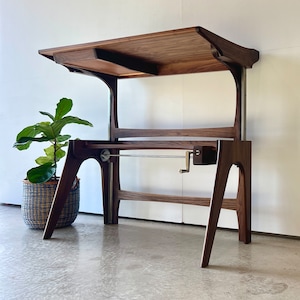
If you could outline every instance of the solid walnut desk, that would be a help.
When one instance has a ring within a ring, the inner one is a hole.
[[[79,168],[83,161],[90,158],[96,159],[101,166],[102,176],[104,224],[118,224],[119,200],[157,201],[206,206],[210,206],[210,212],[203,249],[201,267],[208,265],[221,207],[237,211],[239,230],[239,240],[247,243],[251,243],[251,142],[246,140],[246,106],[245,98],[246,68],[250,68],[259,58],[258,51],[242,47],[226,40],[201,27],[189,28],[123,38],[44,50],[39,50],[40,54],[64,66],[71,71],[97,77],[106,83],[110,91],[110,133],[109,140],[102,141],[82,140],[71,140],[64,168],[52,205],[44,233],[44,239],[50,238],[55,228],[59,216]],[[118,127],[117,102],[117,84],[120,79],[219,71],[230,71],[236,84],[236,109],[234,123],[231,127],[219,128],[163,129],[132,129]],[[122,190],[120,185],[119,172],[120,150],[135,150],[138,149],[186,149],[192,154],[194,165],[217,164],[215,183],[212,198],[182,197],[178,196],[142,193]],[[239,180],[237,199],[223,199],[229,171],[233,163],[239,167]],[[144,140],[131,140],[136,137],[143,137]],[[210,138],[203,142],[203,137]],[[159,140],[152,139],[160,136]]]

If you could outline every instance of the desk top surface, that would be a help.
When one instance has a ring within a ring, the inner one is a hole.
[[[94,72],[111,75],[120,78],[128,78],[165,75],[196,73],[214,71],[228,70],[230,65],[238,65],[249,69],[259,58],[259,52],[253,49],[246,48],[233,43],[201,27],[192,27],[190,28],[180,29],[109,40],[75,45],[42,50],[39,51],[40,54],[66,67],[71,70],[82,72]]]

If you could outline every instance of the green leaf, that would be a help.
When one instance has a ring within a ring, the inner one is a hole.
[[[39,129],[35,126],[37,125],[33,125],[25,128],[21,131],[17,135],[15,144],[13,146],[17,148],[19,150],[23,150],[28,149],[34,137],[40,133]]]
[[[52,163],[50,164],[55,165],[55,159],[56,159],[56,163],[57,162],[66,155],[66,152],[60,148],[65,146],[65,144],[57,144],[56,157],[56,158],[54,156],[54,145],[52,145],[44,149],[46,156],[42,156],[38,157],[35,161],[37,164],[42,165],[48,163]]]
[[[41,114],[44,115],[45,115],[52,119],[53,122],[55,119],[53,115],[47,112],[40,111]]]
[[[60,148],[64,146],[64,144],[57,144],[56,155],[56,161],[60,161],[58,160],[65,156],[66,152]],[[52,145],[44,149],[44,151],[47,157],[49,157],[53,159],[53,163],[54,161],[54,145]]]
[[[69,143],[67,142],[63,142],[65,143],[57,143],[57,149],[60,149],[64,147],[67,147]]]
[[[20,145],[24,145],[25,143],[34,141],[39,142],[49,141],[50,139],[44,136],[42,137],[37,138],[27,137],[23,137],[18,141],[20,142],[17,142],[13,145],[16,147]]]
[[[35,161],[38,165],[43,165],[49,163],[54,164],[54,158],[49,156],[42,156],[38,157]]]
[[[42,183],[47,181],[51,179],[55,172],[55,167],[50,163],[49,163],[30,169],[27,173],[27,177],[30,182],[35,183]]]
[[[89,122],[86,120],[81,119],[77,117],[71,116],[67,116],[59,120],[54,121],[52,124],[52,128],[53,130],[56,134],[56,136],[60,133],[63,127],[68,124],[80,124],[89,126],[93,127],[93,125]]]
[[[56,140],[58,141],[56,142],[60,142],[58,143],[66,141],[71,138],[71,135],[59,135]],[[67,143],[66,143],[62,146],[66,146],[69,144]]]
[[[47,140],[52,140],[56,138],[57,134],[54,131],[52,125],[54,123],[46,122],[41,122],[36,124],[37,129],[46,137],[49,139]]]
[[[17,142],[20,138],[27,136],[34,137],[38,134],[40,133],[36,127],[37,126],[33,125],[31,126],[26,127],[21,131],[19,132],[16,138]]]
[[[58,163],[59,160],[65,156],[66,152],[64,150],[60,149],[58,151],[57,149],[56,156],[56,160]]]
[[[52,127],[50,122],[41,122],[31,126],[27,127],[22,130],[17,136],[17,140],[15,146],[21,145],[28,142],[35,141],[40,142],[49,141],[55,138]],[[37,137],[40,133],[42,135],[38,137]]]
[[[29,148],[31,143],[31,140],[30,142],[22,143],[15,142],[13,146],[14,147],[18,149],[19,150],[25,150]]]
[[[57,105],[55,117],[55,120],[59,120],[64,116],[72,109],[73,103],[71,99],[66,98],[62,98]]]
[[[54,145],[50,145],[50,146],[44,149],[44,151],[47,156],[54,157]]]
[[[61,148],[57,149],[56,153],[57,159],[59,159],[65,156],[66,152],[62,149]]]

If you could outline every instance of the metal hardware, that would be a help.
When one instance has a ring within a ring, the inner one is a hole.
[[[105,150],[102,150],[100,154],[100,158],[102,162],[106,162],[109,161],[110,157],[112,156],[109,150],[107,149],[103,149]]]
[[[185,158],[185,156],[181,155],[154,155],[144,154],[146,155],[138,154],[111,154],[109,150],[107,149],[103,149],[100,155],[100,157],[103,163],[104,162],[108,161],[110,157],[134,157],[153,158]]]
[[[190,165],[191,155],[193,155],[193,165],[202,165],[215,164],[217,160],[217,150],[210,146],[195,146],[193,151],[186,151],[185,156],[179,155],[151,155],[145,154],[147,155],[135,154],[113,154],[107,149],[103,149],[100,154],[100,158],[102,162],[109,162],[110,157],[132,157],[155,158],[185,158],[185,165],[186,165],[185,169],[180,169],[179,171],[181,174],[190,172]]]
[[[217,152],[216,148],[209,146],[195,146],[193,152],[193,164],[196,165],[206,165],[215,164],[217,160]]]
[[[186,168],[184,169],[180,169],[179,172],[182,173],[188,173],[190,170],[190,158],[191,154],[192,154],[194,153],[190,151],[186,151],[185,160],[186,158]]]

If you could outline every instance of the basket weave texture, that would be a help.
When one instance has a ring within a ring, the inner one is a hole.
[[[33,229],[44,229],[48,216],[51,206],[58,182],[56,181],[52,181],[40,184],[35,184],[31,183],[27,180],[23,180],[23,198],[22,211],[23,219],[26,225]],[[57,223],[56,228],[66,227],[72,224],[75,220],[78,214],[80,198],[79,179],[76,179],[76,182],[71,190]]]

